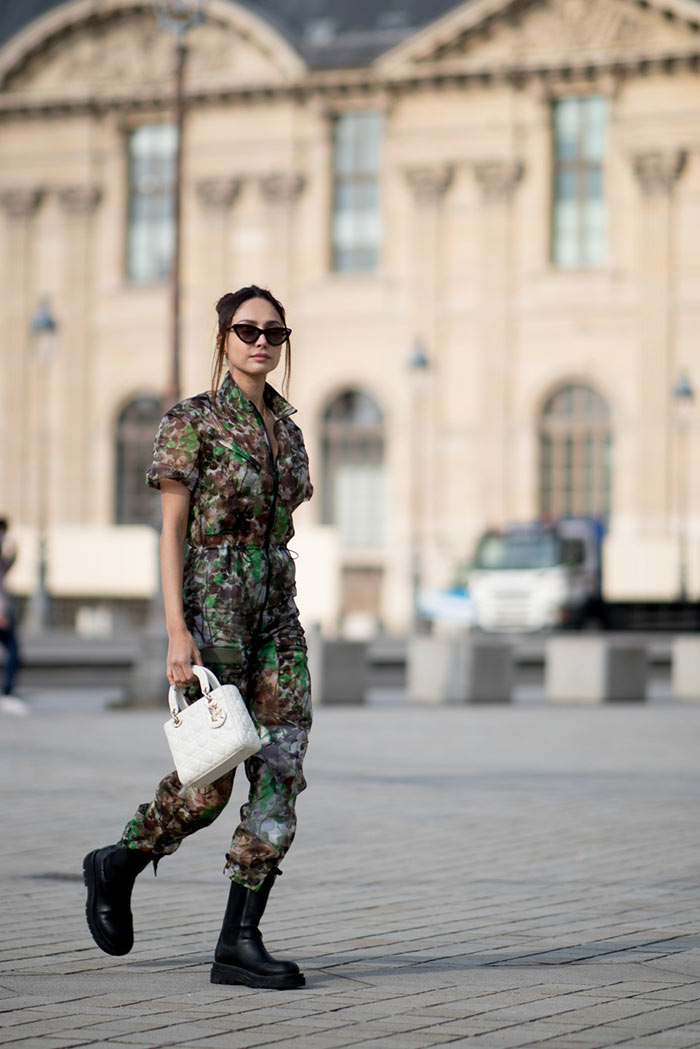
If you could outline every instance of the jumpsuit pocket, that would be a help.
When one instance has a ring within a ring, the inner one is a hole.
[[[200,646],[200,652],[205,666],[212,668],[215,664],[218,668],[225,667],[228,672],[238,670],[244,666],[245,658],[241,645],[221,646]],[[228,682],[223,681],[221,673],[215,674],[223,684]]]
[[[268,637],[256,652],[254,667],[251,677],[251,695],[252,713],[261,726],[291,724],[308,731],[312,721],[311,698],[311,687],[305,643],[303,639],[287,639]]]

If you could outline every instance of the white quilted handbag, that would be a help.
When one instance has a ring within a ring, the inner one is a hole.
[[[171,718],[165,723],[164,728],[179,778],[184,787],[199,787],[211,783],[258,751],[262,744],[238,688],[233,685],[221,685],[215,675],[205,667],[194,665],[192,669],[199,681],[203,697],[190,705],[186,705],[183,689],[171,685],[168,696]]]

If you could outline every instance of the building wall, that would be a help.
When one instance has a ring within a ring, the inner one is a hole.
[[[582,43],[580,24],[562,17],[566,1],[530,5],[516,26],[506,16],[479,30],[481,0],[461,7],[368,69],[311,73],[263,22],[233,5],[215,5],[213,22],[190,33],[190,92],[183,160],[182,394],[208,387],[214,334],[214,303],[223,291],[254,281],[269,286],[285,301],[294,332],[291,398],[298,408],[319,486],[323,413],[333,396],[351,387],[370,392],[384,412],[390,515],[385,548],[344,554],[344,564],[383,569],[381,617],[388,629],[404,629],[411,615],[411,551],[418,544],[423,583],[447,585],[483,526],[537,514],[537,420],[548,395],[566,380],[591,383],[611,406],[614,436],[613,534],[627,540],[678,536],[680,510],[691,523],[692,587],[699,591],[695,426],[679,435],[670,391],[679,370],[700,384],[700,170],[697,126],[700,98],[693,29],[624,0],[606,6],[631,20],[635,30]],[[39,46],[41,22],[5,49],[6,88],[0,95],[0,263],[2,510],[21,526],[36,525],[44,488],[50,525],[100,527],[114,522],[114,429],[120,410],[133,396],[163,392],[169,371],[169,293],[166,284],[133,288],[125,279],[127,132],[169,114],[171,44],[138,4],[114,0],[115,17],[96,32],[79,23],[78,4],[65,4],[66,34],[52,37],[47,19],[46,60],[18,61]],[[609,98],[611,110],[605,170],[609,226],[607,260],[597,269],[560,270],[550,263],[552,100],[592,90]],[[379,109],[385,120],[381,182],[383,240],[376,272],[342,274],[329,271],[332,117],[353,107]],[[48,296],[61,326],[50,361],[39,367],[28,323],[39,296]],[[420,379],[409,374],[408,360],[419,339],[431,366]],[[300,515],[302,525],[320,524],[319,498]],[[128,39],[132,62],[107,62]],[[522,42],[541,41],[540,71]],[[571,69],[572,56],[586,65],[585,76]]]

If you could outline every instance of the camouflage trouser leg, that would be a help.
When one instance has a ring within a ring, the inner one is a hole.
[[[251,669],[249,695],[251,711],[263,741],[263,748],[246,762],[245,768],[250,784],[249,798],[241,810],[241,822],[233,837],[224,872],[234,880],[254,889],[259,888],[269,871],[281,862],[293,840],[296,828],[295,799],[306,786],[302,770],[311,722],[310,686],[305,643],[302,634],[292,638],[268,637],[257,647]]]
[[[131,848],[148,851],[156,859],[175,852],[184,838],[213,823],[228,803],[232,789],[235,769],[205,787],[184,789],[175,770],[163,778],[159,784],[152,802],[140,805],[135,815],[127,824],[122,834],[121,843]]]
[[[249,798],[241,810],[241,822],[233,837],[224,872],[232,879],[252,889],[259,888],[269,871],[280,863],[292,842],[296,827],[295,803],[297,796],[306,786],[302,771],[311,720],[310,686],[303,634],[291,638],[267,637],[259,641],[248,662],[247,702],[263,742],[263,748],[244,764],[250,784]],[[123,831],[122,842],[130,847],[143,849],[158,857],[174,852],[185,837],[212,823],[227,804],[232,790],[233,771],[207,787],[183,790],[175,772],[162,779],[153,802],[141,806]],[[211,662],[211,668],[220,681],[236,683],[245,694],[239,667]]]

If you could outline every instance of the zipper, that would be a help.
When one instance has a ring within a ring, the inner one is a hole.
[[[260,612],[258,624],[258,631],[262,630],[262,620],[269,596],[271,571],[270,550],[270,539],[275,519],[279,485],[279,479],[277,463],[273,454],[270,438],[262,416],[255,405],[252,405],[261,423],[266,444],[273,482],[273,490],[272,501],[267,523],[264,544],[264,550],[267,563],[267,568],[264,599]]]

